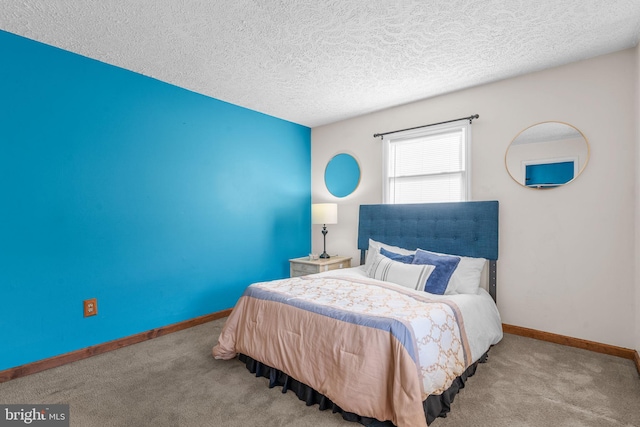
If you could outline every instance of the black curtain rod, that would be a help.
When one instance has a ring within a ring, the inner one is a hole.
[[[398,130],[382,133],[377,133],[372,136],[377,137],[381,137],[382,140],[385,134],[386,135],[405,131],[427,127],[443,124],[454,122],[462,120],[469,120],[470,125],[473,119],[478,119],[480,115],[476,114],[471,116],[452,120],[429,124],[415,127]]]

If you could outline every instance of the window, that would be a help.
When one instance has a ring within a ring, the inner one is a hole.
[[[466,122],[455,122],[449,124],[411,130],[387,136],[383,141],[383,188],[383,202],[391,204],[406,203],[447,202],[470,200],[469,167],[468,159],[470,135],[470,124]]]

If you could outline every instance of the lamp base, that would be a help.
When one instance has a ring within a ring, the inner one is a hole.
[[[328,232],[326,228],[326,224],[323,224],[322,235],[323,233],[323,253],[318,257],[321,259],[326,259],[330,258],[330,257],[326,251],[326,236]]]

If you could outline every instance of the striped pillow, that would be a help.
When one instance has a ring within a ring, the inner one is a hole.
[[[420,291],[424,291],[427,280],[434,269],[435,266],[423,264],[425,265],[407,264],[394,261],[376,252],[371,263],[367,265],[366,272],[370,278],[391,282],[408,288]]]

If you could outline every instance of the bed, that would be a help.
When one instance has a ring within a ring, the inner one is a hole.
[[[502,339],[501,321],[495,302],[497,285],[496,266],[498,255],[498,201],[403,205],[362,205],[359,212],[358,247],[361,251],[361,266],[311,275],[251,284],[239,300],[224,326],[212,353],[216,359],[240,359],[252,373],[269,378],[269,387],[282,386],[284,392],[291,389],[301,400],[342,414],[344,419],[365,425],[409,427],[426,426],[438,417],[446,417],[455,396],[475,372],[478,364],[486,361],[489,349]]]

